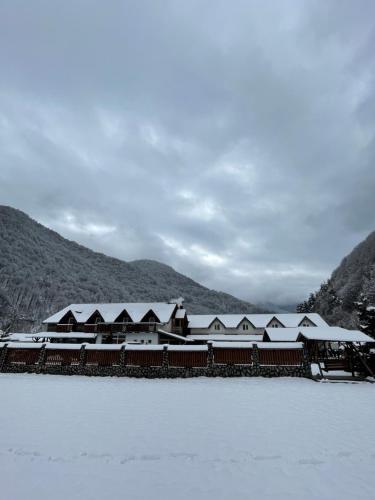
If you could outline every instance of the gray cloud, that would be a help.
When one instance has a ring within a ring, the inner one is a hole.
[[[172,1],[52,2],[37,0],[31,3],[0,0],[0,194],[3,203],[18,207],[62,234],[90,247],[124,259],[151,258],[163,261],[209,286],[254,301],[290,302],[302,299],[322,281],[353,246],[374,229],[375,196],[374,149],[374,76],[375,4],[369,0],[357,5],[350,1],[196,1],[188,2]]]

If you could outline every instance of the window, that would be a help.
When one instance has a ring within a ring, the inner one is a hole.
[[[221,324],[217,323],[214,325],[214,329],[216,330],[220,330],[220,325]]]
[[[247,324],[243,324],[242,326],[243,330],[248,330],[249,329],[249,325]]]
[[[148,343],[151,344],[152,342],[151,338],[150,340],[149,338]]]
[[[311,325],[309,324],[310,323],[304,322],[302,324],[303,327],[308,327]]]
[[[276,323],[274,324],[272,324],[271,327],[273,328],[277,328],[280,326]]]

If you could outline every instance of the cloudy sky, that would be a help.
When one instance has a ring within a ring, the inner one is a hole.
[[[375,79],[375,1],[229,0],[40,1],[0,0],[0,202],[20,209],[69,238],[95,249],[128,260],[147,258],[160,260],[206,285],[255,302],[291,303],[302,299],[325,279],[348,251],[375,228]]]

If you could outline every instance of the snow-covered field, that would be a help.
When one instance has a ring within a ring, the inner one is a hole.
[[[368,383],[318,383],[301,379],[203,379],[155,380],[0,374],[0,500],[13,500],[165,499],[181,500],[280,499],[296,500],[375,499],[375,386]]]

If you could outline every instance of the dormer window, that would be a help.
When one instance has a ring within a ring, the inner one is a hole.
[[[249,325],[247,324],[243,324],[242,327],[243,330],[249,330]]]
[[[276,323],[275,323],[270,326],[273,328],[277,328],[280,326]]]
[[[214,329],[216,330],[220,330],[221,328],[219,323],[217,323],[214,325]]]

